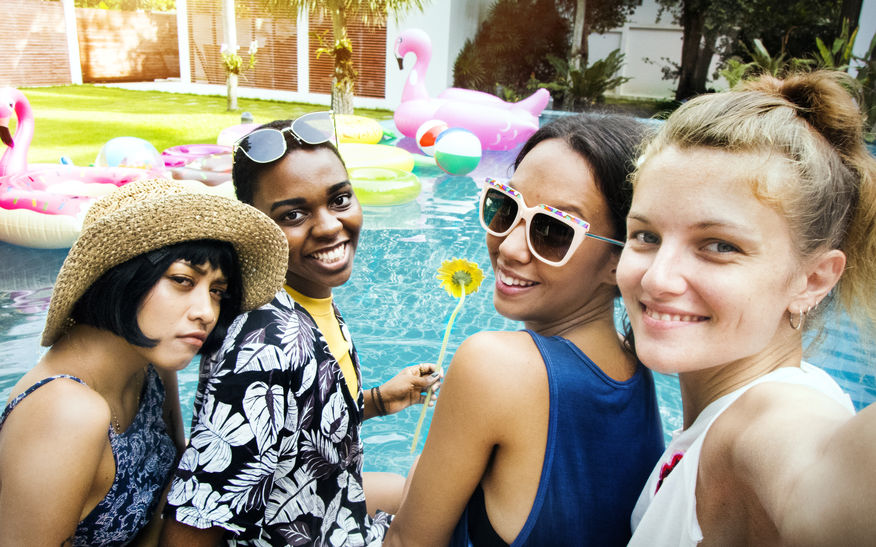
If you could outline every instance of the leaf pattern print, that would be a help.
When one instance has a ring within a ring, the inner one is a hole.
[[[349,418],[346,403],[342,392],[336,391],[330,395],[327,403],[323,409],[321,424],[320,428],[322,433],[335,443],[341,442],[346,435]]]
[[[250,344],[240,348],[237,354],[237,362],[234,370],[234,374],[238,374],[246,372],[264,371],[268,372],[282,369],[286,356],[281,349],[275,346],[257,345]]]
[[[199,484],[197,477],[194,473],[198,465],[198,451],[192,447],[188,447],[184,452],[179,462],[176,477],[178,483],[177,487],[168,493],[168,502],[174,505],[181,505],[187,502],[193,498],[198,490]]]
[[[270,304],[239,316],[239,326],[215,356],[204,359],[196,397],[201,403],[193,419],[190,443],[172,481],[167,503],[181,523],[202,528],[217,526],[229,531],[223,539],[225,544],[249,547],[273,545],[362,545],[367,541],[378,546],[390,522],[385,518],[372,519],[368,514],[361,482],[362,457],[361,424],[363,416],[361,390],[354,406],[350,407],[340,369],[326,344],[325,339],[306,310],[281,291]],[[358,359],[352,343],[349,350],[358,379]],[[343,332],[347,333],[340,314],[334,310]]]
[[[314,320],[301,308],[296,307],[292,311],[291,316],[286,323],[281,335],[281,346],[284,347],[290,358],[294,362],[302,362],[311,359],[315,353],[314,346],[314,342],[317,336],[314,332],[318,332]]]
[[[317,362],[315,358],[309,358],[304,364],[302,369],[301,382],[299,387],[296,391],[296,396],[300,396],[313,389],[317,373]]]
[[[297,430],[290,434],[282,437],[279,446],[277,464],[274,472],[276,476],[284,476],[293,473],[296,466],[299,448],[298,443],[300,432]]]
[[[340,461],[340,457],[338,447],[334,446],[330,439],[323,435],[318,431],[308,431],[302,433],[301,450],[300,454],[303,457],[307,456],[320,459],[335,467]]]
[[[333,362],[332,360],[324,360],[319,364],[318,371],[318,389],[319,399],[325,402],[332,387],[339,379],[332,366]],[[326,344],[326,351],[328,351],[328,347]]]
[[[315,477],[311,476],[303,469],[297,469],[292,477],[286,476],[279,479],[275,482],[275,487],[268,501],[265,512],[265,523],[269,524],[275,521],[294,522],[300,516],[304,514],[322,514],[326,511],[322,501],[316,494],[317,483]]]
[[[282,526],[278,529],[284,540],[286,540],[287,544],[294,547],[310,544],[312,542],[310,529],[305,522],[295,522],[288,525]]]
[[[284,428],[291,431],[295,431],[298,429],[299,421],[299,412],[298,401],[291,389],[287,393],[286,409],[283,427]]]
[[[278,456],[274,450],[261,453],[258,459],[250,463],[230,480],[225,493],[221,496],[221,501],[228,501],[233,512],[240,513],[251,511],[255,507],[263,506],[267,503],[268,495],[273,486],[273,478]]]
[[[182,522],[184,517],[188,522],[212,522],[219,521],[228,522],[229,518],[232,514],[228,506],[220,503],[220,496],[219,492],[215,492],[209,484],[201,484],[195,496],[193,497],[191,505],[182,506],[177,509],[177,518]],[[241,527],[229,524],[225,527],[232,531],[243,531]]]
[[[200,461],[205,461],[204,470],[208,472],[214,472],[221,471],[227,468],[231,461],[231,447],[245,444],[253,438],[252,431],[241,415],[237,413],[231,414],[231,406],[221,402],[211,403],[212,397],[208,397],[205,403],[205,408],[212,408],[213,412],[208,419],[198,425],[198,434],[192,436],[191,445],[201,451]]]
[[[263,382],[259,381],[247,386],[243,400],[243,409],[255,436],[259,455],[275,444],[280,430],[285,422],[285,399],[282,387],[277,385],[269,386]]]

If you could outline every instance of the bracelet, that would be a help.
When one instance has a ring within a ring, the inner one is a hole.
[[[372,395],[372,399],[378,412],[378,415],[383,416],[387,414],[385,403],[382,397],[379,386],[371,387]],[[374,395],[376,389],[377,398],[375,400]]]

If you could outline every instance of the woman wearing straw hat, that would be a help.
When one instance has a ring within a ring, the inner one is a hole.
[[[51,347],[40,360],[12,389],[10,399],[0,419],[0,545],[124,545],[142,533],[154,514],[184,441],[175,374],[197,354],[215,350],[237,312],[264,305],[282,284],[287,254],[285,239],[272,221],[253,208],[225,197],[192,193],[169,181],[158,179],[128,184],[96,202],[84,217],[82,234],[72,247],[57,277],[41,345]]]
[[[360,432],[363,419],[397,412],[425,399],[420,393],[438,380],[433,365],[409,365],[383,385],[363,390],[356,348],[332,298],[332,289],[345,283],[351,275],[363,214],[338,151],[331,143],[332,125],[329,113],[311,113],[298,119],[272,122],[241,139],[235,151],[233,177],[237,197],[269,215],[281,227],[289,243],[286,285],[267,305],[242,315],[228,334],[220,352],[203,361],[191,436],[168,493],[168,518],[161,538],[169,545],[189,547],[197,545],[362,545],[380,541],[389,522],[384,514],[372,519],[376,508],[393,511],[401,495],[403,476],[362,474],[363,448]],[[378,497],[375,486],[389,486]]]

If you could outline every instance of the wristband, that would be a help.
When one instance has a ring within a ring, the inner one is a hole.
[[[382,397],[379,386],[372,387],[372,398],[374,401],[379,415],[384,416],[387,414],[385,403]],[[374,394],[375,390],[378,398],[374,400]]]

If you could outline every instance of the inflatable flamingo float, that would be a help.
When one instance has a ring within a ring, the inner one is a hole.
[[[34,132],[34,117],[29,103],[23,94],[16,89],[0,88],[0,137],[8,147],[0,158],[0,240],[23,246],[42,248],[70,248],[81,230],[81,220],[86,208],[95,199],[124,184],[151,175],[143,169],[112,167],[85,167],[47,164],[28,167],[27,154]],[[14,113],[18,119],[14,136],[10,134],[8,123]]]
[[[431,98],[426,89],[424,79],[431,56],[431,41],[427,33],[420,29],[407,29],[400,34],[395,44],[395,53],[401,70],[405,54],[411,52],[416,55],[416,61],[405,83],[400,106],[395,111],[394,120],[399,131],[406,136],[414,138],[418,129],[425,121],[436,119],[443,121],[450,127],[460,127],[475,133],[485,150],[508,150],[527,140],[539,127],[538,117],[545,108],[550,97],[548,91],[542,87],[530,96],[516,103],[508,103],[493,95],[479,91],[457,88],[446,89],[435,98]]]

